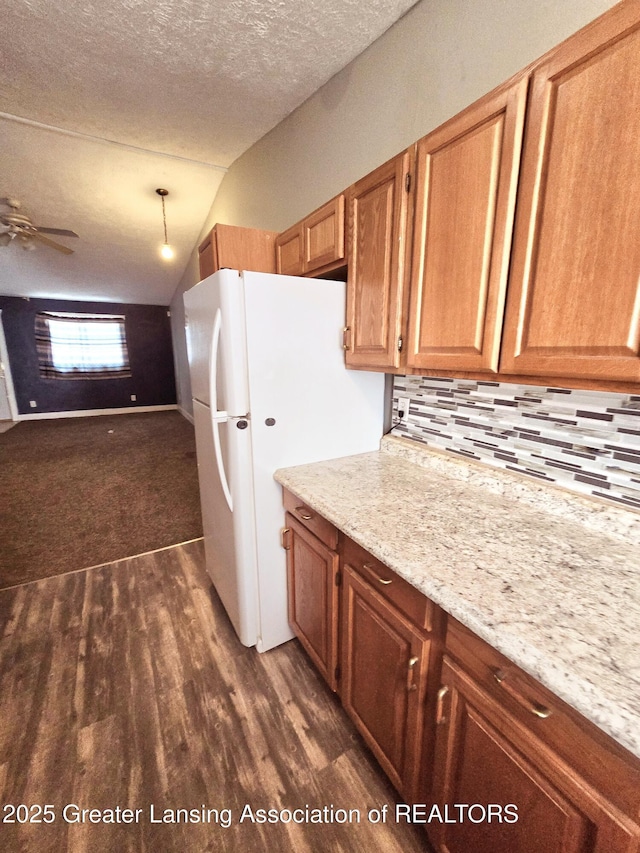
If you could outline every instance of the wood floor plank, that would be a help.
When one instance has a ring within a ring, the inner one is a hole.
[[[295,640],[263,655],[241,646],[204,570],[202,541],[168,550],[0,592],[0,793],[3,803],[52,803],[57,814],[54,824],[0,825],[0,849],[30,853],[206,853],[261,853],[266,850],[296,853],[382,851],[416,853],[429,850],[423,831],[413,827],[371,824],[367,810],[387,803],[391,809],[397,796],[333,696]],[[357,811],[361,822],[293,822],[260,822],[256,810],[321,809],[325,807]],[[83,809],[140,811],[133,823],[64,821],[63,809],[74,804]]]

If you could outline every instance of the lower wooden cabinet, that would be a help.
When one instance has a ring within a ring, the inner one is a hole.
[[[291,627],[330,686],[339,693],[343,706],[403,799],[416,807],[414,822],[422,823],[438,853],[640,853],[640,761],[526,673],[454,619],[307,506],[285,490]]]
[[[316,666],[333,691],[337,689],[338,643],[338,554],[294,519],[291,513],[286,513],[285,542],[287,561],[289,599],[288,603],[289,621],[296,635]]]
[[[430,647],[430,639],[350,566],[345,564],[343,571],[341,683],[341,696],[344,707],[394,785],[408,800],[414,796],[420,765]]]
[[[444,657],[436,713],[437,729],[434,767],[426,771],[433,779],[432,801],[445,819],[432,821],[427,828],[431,842],[442,853],[575,853],[634,853],[640,849],[640,829],[630,815],[636,814],[640,799],[640,776],[590,736],[560,701],[487,645],[452,620],[447,635],[448,651]],[[592,774],[600,778],[586,779],[593,759]],[[450,651],[464,659],[462,664],[451,656]]]

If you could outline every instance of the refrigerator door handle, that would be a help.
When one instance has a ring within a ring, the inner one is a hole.
[[[214,320],[210,354],[209,373],[211,412],[215,458],[220,481],[226,502],[231,512],[233,512],[233,502],[222,454],[219,430],[219,425],[228,421],[229,417],[228,412],[218,410],[217,391],[218,360],[222,319],[221,311],[219,307],[216,312]]]
[[[222,455],[219,431],[219,423],[225,421],[219,420],[214,418],[212,424],[215,458],[220,481],[223,491],[225,499],[230,511],[233,512],[233,502]]]
[[[214,321],[210,354],[209,372],[210,396],[211,409],[214,420],[225,420],[228,415],[226,411],[218,411],[217,390],[218,359],[222,321],[222,317],[220,308],[218,308],[215,315]]]

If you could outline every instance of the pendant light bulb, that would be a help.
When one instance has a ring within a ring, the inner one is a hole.
[[[174,251],[168,243],[165,206],[165,198],[169,193],[167,189],[157,188],[156,193],[161,197],[162,205],[164,237],[164,242],[161,248],[160,253],[163,259],[170,260],[174,258]]]

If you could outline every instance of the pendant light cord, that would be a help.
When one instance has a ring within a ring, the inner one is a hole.
[[[156,193],[160,196],[162,204],[163,223],[164,237],[164,244],[168,245],[167,229],[166,220],[165,201],[165,197],[169,194],[168,190],[161,188],[156,189]]]
[[[164,243],[168,245],[167,230],[166,219],[165,204],[165,200],[164,195],[161,196],[162,206],[163,217],[164,237]]]

